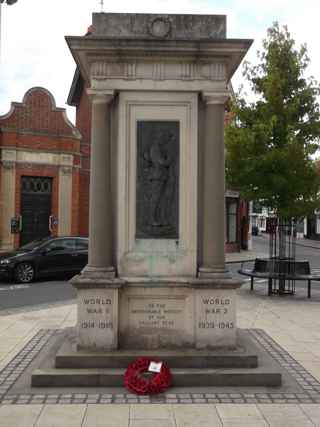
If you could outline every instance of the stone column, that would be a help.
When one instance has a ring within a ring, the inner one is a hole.
[[[203,97],[206,104],[203,149],[202,155],[203,159],[202,165],[203,169],[203,201],[202,222],[203,226],[202,231],[202,264],[199,269],[199,277],[214,277],[225,276],[226,271],[225,264],[225,182],[224,127],[224,117],[225,103],[228,98],[228,93],[218,94],[204,93]]]
[[[1,243],[1,251],[8,251],[14,249],[14,234],[12,234],[10,224],[11,218],[15,216],[15,202],[16,180],[16,162],[11,160],[6,160],[6,157],[12,157],[16,155],[16,153],[8,152],[8,150],[3,150],[2,157],[3,158],[1,168],[1,181],[0,192],[1,196],[0,207],[1,223],[0,221]]]
[[[72,178],[73,180],[72,171],[72,166],[68,165],[61,165],[59,171],[59,206],[58,217],[59,221],[58,226],[58,236],[65,236],[71,234],[72,218]],[[73,159],[71,155],[71,160],[73,163]]]
[[[88,90],[92,103],[91,159],[90,182],[89,219],[89,254],[88,265],[83,272],[88,273],[95,273],[111,277],[115,275],[113,264],[112,243],[112,211],[111,188],[111,170],[110,159],[111,143],[110,128],[111,124],[110,119],[110,103],[113,98],[113,92],[107,93],[99,93]]]

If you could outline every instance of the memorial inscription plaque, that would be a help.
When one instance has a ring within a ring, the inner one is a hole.
[[[213,296],[205,297],[207,296],[202,296],[200,304],[201,304],[200,315],[198,321],[198,329],[232,329],[235,327],[233,319],[233,311],[234,311],[232,299],[224,296],[218,295],[220,296]]]
[[[112,307],[113,303],[111,298],[98,297],[92,296],[94,297],[84,297],[81,302],[82,303],[85,316],[79,326],[83,329],[97,328],[102,329],[113,329],[112,314]]]
[[[78,296],[78,329],[80,344],[81,347],[92,347],[94,342],[97,347],[113,349],[117,347],[117,320],[116,315],[117,311],[118,299],[117,290],[107,289],[97,290],[99,289],[84,289]]]
[[[137,126],[137,162],[136,205],[136,238],[152,239],[150,238],[179,239],[179,122],[173,121],[138,121]]]
[[[154,299],[141,299],[131,298],[129,305],[129,315],[130,327],[137,329],[146,329],[151,328],[160,329],[183,330],[184,326],[184,313],[185,303],[184,299],[160,299],[162,298]]]
[[[197,296],[197,321],[196,325],[197,335],[197,347],[219,347],[228,346],[233,347],[236,343],[236,321],[235,294],[234,290],[212,291],[207,291],[201,290]]]

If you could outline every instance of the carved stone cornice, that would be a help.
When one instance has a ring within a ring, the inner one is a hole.
[[[222,81],[226,81],[226,65],[222,62],[203,62],[197,64],[193,62],[158,61],[155,57],[153,61],[147,61],[139,60],[120,62],[110,59],[110,62],[106,61],[101,61],[92,63],[90,72],[91,78],[98,79],[117,79],[132,80],[136,79],[157,80],[199,80]]]
[[[131,39],[99,37],[91,36],[93,37],[67,37],[66,39],[84,79],[89,82],[92,77],[91,72],[101,74],[101,71],[91,71],[92,64],[99,63],[116,63],[119,68],[126,68],[123,64],[127,63],[131,64],[137,62],[137,64],[144,63],[150,64],[155,63],[198,64],[219,63],[223,63],[225,67],[226,80],[229,81],[252,43],[252,40],[219,39],[204,40],[173,40],[166,38],[162,39],[154,38],[149,40],[145,39]]]

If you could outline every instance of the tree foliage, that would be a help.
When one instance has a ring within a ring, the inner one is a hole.
[[[319,206],[319,174],[316,169],[316,163],[312,158],[319,147],[320,129],[320,113],[317,98],[320,92],[318,84],[312,77],[306,78],[305,73],[309,60],[305,45],[297,49],[286,27],[280,28],[276,22],[268,31],[267,37],[263,42],[263,48],[258,54],[258,65],[245,64],[244,74],[255,96],[255,101],[249,103],[239,91],[231,105],[231,120],[226,128],[226,171],[228,186],[240,190],[242,196],[248,200],[258,200],[265,206],[272,208],[281,218],[301,217],[310,213]]]

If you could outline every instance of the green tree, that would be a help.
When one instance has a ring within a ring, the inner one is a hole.
[[[258,200],[262,205],[272,208],[281,219],[298,218],[312,213],[319,205],[319,187],[320,181],[315,162],[312,157],[319,147],[320,127],[320,113],[317,98],[320,92],[318,83],[311,77],[305,78],[305,71],[310,62],[305,45],[297,49],[286,27],[280,28],[276,22],[268,31],[262,50],[258,54],[258,65],[245,64],[244,75],[253,92],[255,101],[248,102],[240,91],[231,105],[231,120],[226,128],[226,173],[228,186],[239,190],[246,200]]]

